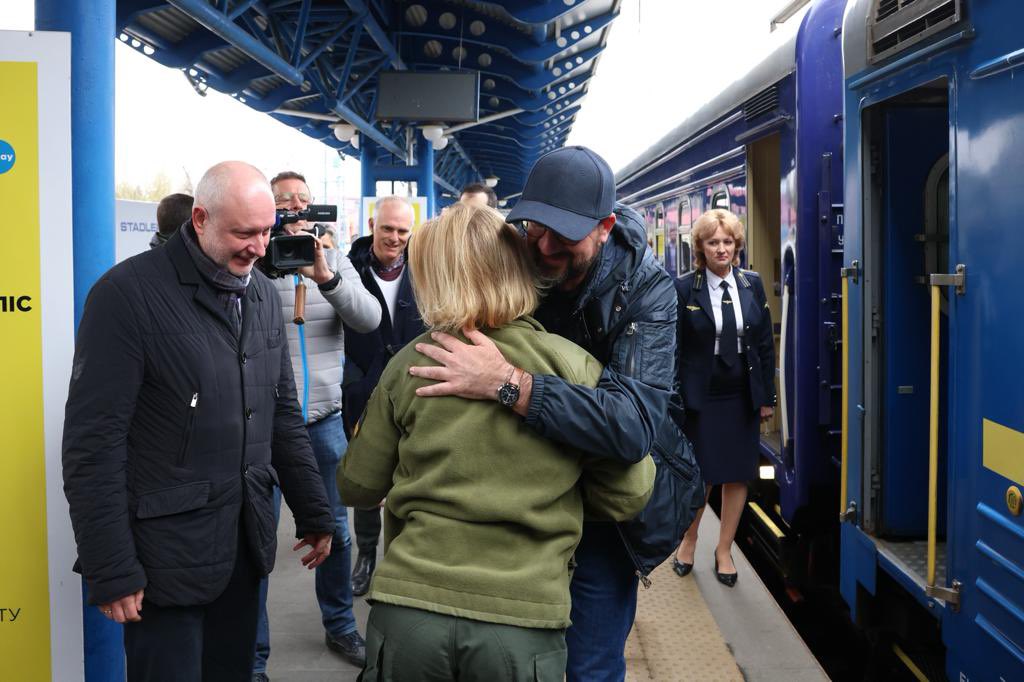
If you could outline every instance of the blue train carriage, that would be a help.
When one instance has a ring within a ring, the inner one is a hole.
[[[842,519],[842,593],[858,623],[890,633],[907,663],[927,675],[930,653],[951,681],[1024,679],[1024,522],[1020,516],[1024,469],[1024,306],[1016,286],[1024,243],[1019,223],[1024,206],[1024,35],[1024,5],[1014,0],[851,0],[844,19],[846,235],[843,273],[847,320],[843,364],[849,375],[844,396],[843,483],[838,506]]]
[[[764,281],[775,328],[778,406],[761,439],[762,477],[750,498],[742,532],[761,545],[794,587],[806,580],[815,542],[833,532],[832,541],[820,544],[836,547],[834,509],[839,477],[840,391],[839,273],[842,262],[842,130],[841,25],[844,0],[819,0],[810,7],[800,23],[779,28],[776,46],[751,71],[717,93],[708,86],[708,103],[616,175],[618,198],[645,216],[652,248],[671,275],[683,277],[694,267],[690,229],[699,215],[709,208],[726,208],[741,216],[748,238],[743,267],[759,271]]]

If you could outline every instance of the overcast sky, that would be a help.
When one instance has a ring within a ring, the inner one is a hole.
[[[621,168],[755,63],[762,45],[769,39],[769,20],[786,0],[624,0],[580,112],[568,142],[589,146],[604,156],[615,170]],[[144,185],[162,170],[178,185],[188,173],[193,182],[214,162],[229,158],[247,159],[271,175],[284,167],[305,171],[315,195],[334,195],[339,176],[345,181],[344,195],[358,196],[358,162],[350,159],[338,168],[333,150],[211,89],[205,98],[197,95],[181,72],[166,68],[118,42],[116,93],[116,179]],[[0,29],[32,30],[34,0],[0,0]]]

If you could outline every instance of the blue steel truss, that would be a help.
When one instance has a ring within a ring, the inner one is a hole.
[[[507,0],[501,3],[458,0],[117,0],[117,29],[122,40],[165,66],[182,70],[199,93],[213,87],[351,157],[373,150],[372,164],[401,164],[412,157],[409,146],[417,125],[375,121],[377,77],[381,70],[476,70],[481,73],[480,123],[452,127],[448,146],[434,154],[435,183],[444,191],[456,192],[461,185],[492,175],[501,178],[496,189],[500,197],[514,197],[521,191],[527,172],[539,156],[564,144],[584,98],[622,0]],[[364,151],[336,139],[331,124],[344,121],[357,127]]]

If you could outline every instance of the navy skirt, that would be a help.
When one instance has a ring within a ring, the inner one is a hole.
[[[716,354],[707,398],[701,411],[686,410],[685,433],[692,443],[705,483],[710,484],[745,482],[755,479],[757,474],[759,439],[759,412],[754,409],[750,395],[746,361],[742,354],[730,368]]]

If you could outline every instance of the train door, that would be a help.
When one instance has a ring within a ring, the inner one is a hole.
[[[780,152],[780,136],[775,134],[749,144],[747,150],[747,267],[758,272],[764,284],[773,323],[776,355],[776,367],[780,367],[779,358],[782,304],[781,261],[781,226],[780,187],[781,175]],[[781,458],[780,420],[777,412],[763,429],[761,440],[763,447],[769,449],[776,459]],[[776,375],[776,395],[780,393]]]
[[[947,440],[949,422],[946,409],[950,351],[948,314],[939,318],[941,356],[939,371],[938,483],[933,493],[929,486],[931,296],[928,276],[948,267],[949,239],[949,116],[947,82],[943,79],[867,109],[864,122],[870,164],[864,181],[869,182],[865,258],[866,321],[865,330],[865,394],[869,407],[865,418],[864,487],[866,504],[861,521],[890,560],[921,587],[925,586],[930,494],[936,497],[939,583],[944,582],[945,556]]]
[[[1024,169],[1024,137],[1021,133],[1024,92],[1021,71],[998,68],[1011,60],[995,57],[1019,44],[991,41],[966,61],[971,68],[979,62],[995,65],[958,81],[954,94],[956,147],[948,176],[954,188],[953,232],[950,253],[937,252],[938,272],[957,273],[963,265],[963,288],[943,287],[942,309],[950,321],[951,355],[949,408],[954,426],[949,438],[953,463],[950,470],[949,575],[943,583],[959,596],[959,609],[944,609],[943,638],[947,645],[947,678],[967,682],[1021,679],[1024,668],[1024,476],[1024,309],[1019,288],[1022,246],[1021,215],[1024,210],[1024,194],[1020,190]],[[1004,8],[991,9],[978,34],[991,35],[996,21],[1007,38],[1018,39],[1016,28],[1024,14],[1019,8],[1011,18]]]

